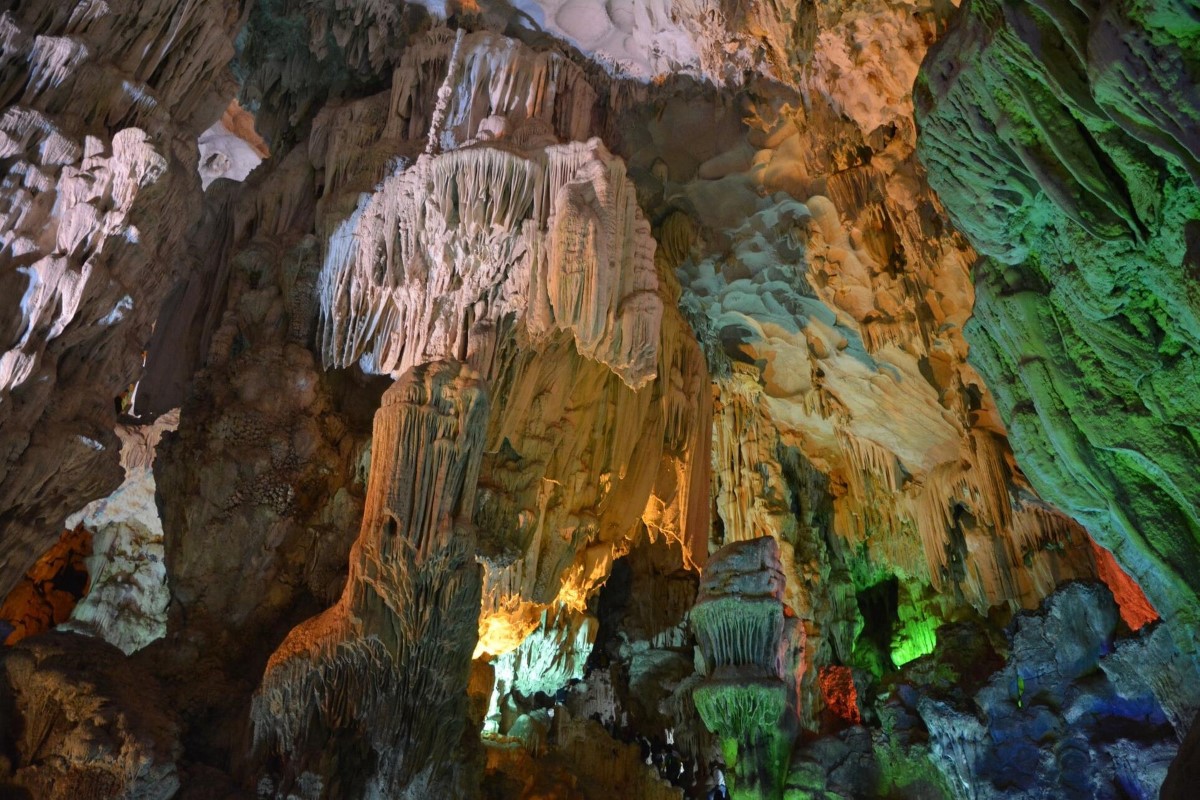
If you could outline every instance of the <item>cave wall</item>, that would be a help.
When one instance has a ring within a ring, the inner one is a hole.
[[[1182,650],[1195,657],[1197,548],[1200,488],[1196,486],[1196,250],[1197,178],[1195,4],[1102,3],[1087,5],[969,2],[926,61],[918,86],[921,157],[954,222],[981,252],[975,271],[977,301],[969,332],[973,358],[996,393],[1019,462],[1041,494],[1079,520],[1140,584],[1170,626]]]
[[[10,454],[2,481],[4,580],[13,585],[76,513],[109,543],[69,628],[108,637],[129,656],[84,637],[37,639],[5,655],[0,709],[15,721],[1,777],[41,797],[54,754],[60,778],[187,797],[604,796],[621,787],[653,799],[703,793],[722,762],[735,795],[1028,797],[1035,789],[1004,777],[1005,764],[1069,791],[1153,793],[1197,705],[1191,640],[1195,512],[1188,419],[1195,160],[1189,127],[1142,99],[1190,92],[1164,77],[1193,68],[1191,6],[1066,8],[1018,3],[685,3],[669,14],[661,3],[391,4],[263,0],[193,9],[93,4],[5,11],[11,234],[6,240],[12,348],[0,363],[0,432]],[[147,675],[164,718],[133,716],[109,744],[71,751],[71,736],[94,737],[78,708],[139,705],[118,680],[86,688],[89,652],[99,672]],[[1091,620],[1071,665],[1031,641],[1071,615]],[[20,738],[57,712],[28,700],[48,685],[61,700],[46,753]],[[153,454],[118,471],[116,415],[125,441],[143,436]],[[112,769],[113,752],[140,752],[157,766],[149,778]],[[165,570],[129,565],[162,546]],[[981,657],[971,666],[946,654],[959,644]]]
[[[234,54],[232,38],[242,22],[238,2],[67,3],[18,3],[3,12],[2,151],[5,161],[2,286],[4,329],[0,373],[4,537],[0,544],[0,592],[6,593],[57,535],[68,515],[120,485],[119,442],[113,431],[123,400],[136,380],[161,301],[194,258],[185,245],[188,223],[199,217],[200,189],[195,175],[197,138],[236,88],[227,67]]]

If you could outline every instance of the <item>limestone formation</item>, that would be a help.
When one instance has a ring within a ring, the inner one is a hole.
[[[652,767],[644,762],[636,746],[615,740],[596,722],[572,718],[560,709],[555,718],[555,747],[548,757],[536,758],[523,747],[489,748],[487,786],[506,797],[577,797],[586,800],[604,800],[617,792],[646,800],[679,800],[685,796],[660,778]]]
[[[335,371],[323,375],[307,350],[317,342],[319,241],[353,213],[360,188],[384,177],[381,160],[347,158],[338,130],[361,124],[361,115],[389,106],[395,93],[388,91],[317,118],[311,145],[278,155],[277,167],[243,186],[213,185],[207,196],[206,234],[231,242],[231,252],[215,252],[170,302],[171,313],[156,332],[138,402],[158,408],[178,397],[188,361],[207,364],[185,400],[179,435],[170,437],[156,472],[163,497],[170,585],[176,601],[168,639],[156,656],[167,661],[177,701],[234,737],[249,692],[245,665],[264,664],[273,639],[340,590],[339,560],[349,547],[347,519],[353,520],[366,471],[363,436],[356,422],[372,401],[371,382]],[[534,348],[500,319],[494,334],[476,325],[470,356],[482,375],[504,384],[507,399],[489,419],[486,461],[499,462],[477,504],[489,599],[479,625],[490,643],[480,649],[496,656],[520,643],[545,611],[568,605],[577,616],[604,580],[612,560],[641,537],[668,538],[698,552],[706,525],[707,406],[703,360],[678,313],[666,308],[653,348],[653,382],[638,392],[606,365],[580,354],[572,331],[553,332]],[[207,681],[188,681],[188,653],[217,652]],[[431,113],[412,104],[437,95],[421,83],[407,88],[406,115]],[[379,151],[423,152],[427,138],[379,141]],[[536,54],[508,44],[508,57],[519,72]],[[454,46],[455,37],[434,34],[425,59]],[[467,161],[454,151],[429,157],[435,164],[460,165]],[[624,261],[597,262],[605,282]],[[621,167],[611,157],[595,179]],[[208,764],[223,764],[220,751],[202,757]],[[441,87],[445,76],[435,71],[427,85]],[[558,534],[568,524],[580,529],[572,538]],[[181,350],[184,359],[155,356]],[[576,144],[578,153],[604,154]],[[476,37],[490,48],[496,37]]]
[[[181,753],[176,724],[156,681],[145,670],[129,663],[116,648],[100,640],[71,634],[49,633],[0,654],[0,700],[3,710],[3,746],[7,757],[0,773],[0,790],[7,796],[70,800],[74,798],[145,798],[149,800],[170,800],[181,787],[175,761]]]
[[[765,798],[778,795],[790,759],[791,745],[798,726],[797,702],[798,678],[802,672],[803,630],[793,610],[783,602],[785,580],[778,559],[778,544],[771,536],[733,543],[714,553],[706,568],[691,619],[703,659],[702,680],[694,690],[695,703],[708,729],[720,737],[727,764],[736,768],[738,796],[750,797],[755,789]]]
[[[584,677],[586,664],[596,638],[597,619],[573,612],[565,607],[560,607],[554,615],[544,612],[536,629],[524,638],[518,646],[495,659],[493,668],[491,697],[483,727],[484,734],[508,735],[518,720],[505,713],[511,707],[519,713],[520,709],[513,701],[519,699],[529,703],[537,694],[554,695],[562,688]]]
[[[223,178],[238,181],[244,180],[263,159],[269,156],[269,150],[254,128],[254,118],[233,100],[219,120],[203,133],[198,140],[199,156],[199,169],[203,188],[207,189],[214,179]]]
[[[1174,732],[1146,677],[1165,665],[1155,658],[1140,657],[1142,679],[1121,680],[1107,664],[1140,649],[1138,640],[1113,641],[1118,611],[1104,587],[1094,585],[1072,584],[1052,596],[1038,613],[1023,614],[1013,622],[1010,662],[980,689],[969,705],[927,696],[912,699],[929,728],[934,762],[952,786],[960,787],[959,796],[974,798],[1028,797],[1038,793],[1060,797],[1155,796],[1175,749]],[[1097,729],[1109,729],[1111,735],[1097,735]]]
[[[7,163],[1,194],[0,295],[4,335],[0,355],[1,519],[6,531],[0,546],[0,594],[6,594],[60,528],[66,516],[117,487],[119,443],[112,430],[120,400],[134,381],[161,302],[186,259],[181,238],[197,211],[196,136],[219,116],[235,88],[225,67],[233,54],[231,37],[238,24],[237,2],[80,2],[19,4],[0,13],[0,152]]]
[[[58,541],[44,553],[0,604],[0,631],[4,636],[4,645],[12,645],[24,639],[51,629],[67,620],[80,600],[89,591],[90,577],[87,561],[93,550],[93,537],[91,531],[82,526],[63,531]]]
[[[1197,743],[1200,738],[1200,726],[1193,720],[1187,736],[1182,743],[1177,756],[1170,766],[1161,788],[1161,800],[1181,800],[1188,796],[1200,775],[1200,766],[1197,762]]]
[[[1195,469],[1197,414],[1196,228],[1200,205],[1196,120],[1200,107],[1196,84],[1195,3],[1106,2],[1081,9],[1069,3],[1027,4],[973,0],[965,5],[954,27],[929,55],[918,86],[921,155],[949,212],[983,256],[976,270],[978,297],[970,331],[975,359],[996,394],[1020,464],[1042,495],[1079,519],[1142,587],[1185,650],[1195,656],[1197,576],[1200,572],[1200,487]]]
[[[727,365],[715,427],[718,509],[724,518],[726,542],[783,532],[792,525],[781,474],[756,475],[755,464],[769,459],[777,444],[796,446],[838,485],[833,527],[851,549],[863,547],[899,571],[939,588],[953,584],[980,610],[999,603],[1032,604],[1064,577],[1093,574],[1084,532],[1023,493],[1024,479],[1008,463],[1002,438],[982,425],[972,425],[965,386],[962,394],[940,386],[923,338],[909,339],[903,324],[883,325],[872,301],[859,312],[862,322],[846,316],[843,303],[828,296],[831,281],[846,282],[873,259],[866,253],[855,253],[830,201],[816,197],[805,205],[780,197],[733,232],[733,253],[689,267],[685,278],[696,315]],[[964,349],[949,336],[940,343],[946,368],[970,374],[962,359]],[[872,338],[888,327],[900,338],[894,343]],[[915,333],[923,323],[913,317],[908,322]],[[827,262],[831,257],[842,261],[835,271]],[[945,379],[956,382],[964,378],[949,372]]]
[[[535,346],[561,329],[572,333],[578,352],[607,365],[636,390],[656,377],[662,308],[653,261],[653,244],[621,165],[594,141],[542,148],[531,160],[499,147],[471,147],[420,160],[394,174],[332,235],[320,279],[321,347],[327,366],[344,367],[363,359],[366,372],[401,373],[413,365],[451,356],[473,357],[472,339],[487,347],[490,332],[508,315],[522,318],[527,336]]]
[[[466,690],[480,588],[479,568],[472,559],[471,510],[484,439],[487,402],[485,391],[467,367],[442,361],[410,370],[386,394],[375,420],[370,477],[361,533],[351,552],[351,572],[339,604],[293,630],[271,657],[252,711],[256,742],[278,756],[280,766],[270,792],[275,796],[379,796],[426,797],[453,791],[450,749],[459,738],[466,713]]]
[[[616,78],[644,82],[684,75],[718,84],[739,84],[752,74],[763,73],[786,80],[796,63],[808,54],[791,51],[794,31],[806,29],[811,8],[774,2],[745,4],[706,0],[678,0],[672,4],[656,0],[615,0],[601,4],[576,0],[530,0],[510,5],[492,0],[417,0],[419,4],[438,17],[478,15],[487,27],[506,26],[511,35],[547,33],[575,48]]]
[[[494,384],[497,405],[491,419],[477,516],[486,571],[480,651],[499,656],[517,645],[557,603],[581,613],[618,558],[642,532],[685,544],[692,560],[703,560],[701,543],[707,523],[708,402],[702,356],[680,315],[669,305],[676,281],[654,261],[655,246],[622,163],[596,139],[585,139],[598,95],[579,68],[555,53],[542,53],[485,32],[455,36],[437,28],[407,51],[390,90],[318,119],[311,153],[325,170],[327,190],[347,199],[364,178],[379,182],[370,194],[358,197],[346,220],[332,230],[317,289],[320,347],[325,364],[393,374],[434,358],[463,358]],[[472,88],[439,101],[438,91],[452,78]],[[347,161],[351,146],[372,155]]]
[[[680,277],[682,309],[704,348],[714,385],[713,484],[717,519],[709,547],[769,535],[779,540],[788,602],[806,626],[806,673],[802,681],[801,720],[811,731],[821,724],[819,669],[852,665],[860,674],[881,674],[935,648],[941,623],[1034,607],[1063,580],[1097,574],[1090,543],[1081,527],[1039,499],[1015,464],[998,410],[983,380],[969,364],[964,330],[974,298],[969,271],[975,255],[966,240],[948,225],[915,157],[917,139],[909,90],[924,52],[944,26],[948,7],[857,4],[852,8],[822,8],[783,35],[812,49],[810,57],[788,69],[797,93],[761,82],[750,87],[739,106],[693,98],[660,100],[642,129],[625,134],[636,177],[639,166],[651,173],[639,183],[657,221],[658,257]],[[709,131],[678,146],[668,146],[678,129]]]
[[[74,608],[65,628],[102,638],[129,654],[164,636],[166,628],[166,611],[171,597],[167,586],[162,524],[154,497],[156,489],[152,468],[156,448],[163,434],[177,428],[178,410],[165,414],[148,425],[119,424],[115,432],[122,439],[121,464],[125,472],[125,480],[111,496],[92,502],[67,520],[92,532],[91,557],[86,561],[89,580],[87,593]]]
[[[0,591],[16,645],[0,652],[0,795],[235,800],[258,798],[697,798],[725,779],[736,798],[1005,798],[1154,796],[1200,702],[1195,643],[1196,514],[1191,436],[1196,188],[1196,0],[740,2],[729,0],[227,0],[200,2],[10,2],[0,20],[0,452]],[[1189,743],[1166,788],[1187,779]],[[66,520],[83,526],[53,549]]]
[[[312,203],[287,203],[311,188],[312,171],[294,162],[259,185],[217,181],[205,194],[207,231],[228,246],[209,251],[156,330],[137,398],[148,408],[182,401],[179,430],[166,435],[155,456],[154,473],[163,531],[170,602],[166,636],[138,654],[155,665],[190,740],[211,743],[191,748],[184,788],[202,798],[218,797],[250,750],[247,720],[251,696],[259,685],[267,659],[292,627],[336,602],[345,584],[348,554],[360,521],[370,455],[370,423],[385,385],[339,373],[323,374],[316,356],[306,347],[316,322],[311,290],[319,267],[315,241],[303,233],[311,225]],[[202,366],[204,371],[181,382],[178,377]]]
[[[485,615],[481,622],[481,649],[496,655],[517,644],[545,605],[558,602],[581,612],[608,575],[613,561],[644,537],[680,544],[690,563],[702,559],[707,519],[708,402],[703,362],[695,343],[683,338],[683,322],[673,313],[665,330],[657,367],[664,377],[637,393],[607,368],[583,358],[563,336],[547,351],[522,353],[506,361],[495,387],[510,401],[498,407],[491,422],[477,523],[490,536],[483,550],[485,569]],[[585,398],[605,397],[601,404],[590,404]]]

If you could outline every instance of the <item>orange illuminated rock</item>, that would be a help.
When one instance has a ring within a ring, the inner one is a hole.
[[[819,669],[819,681],[823,701],[828,709],[837,716],[846,721],[855,724],[861,724],[861,715],[858,708],[856,690],[851,669],[843,666],[826,666]]]
[[[1138,584],[1123,570],[1109,551],[1092,542],[1092,549],[1096,560],[1098,577],[1108,586],[1118,604],[1122,618],[1132,631],[1136,631],[1160,617]]]
[[[49,629],[67,620],[80,598],[88,592],[89,579],[85,558],[92,554],[92,533],[81,525],[73,530],[64,531],[57,543],[41,557],[11,592],[0,607],[0,624],[6,625],[11,629],[4,641],[4,645],[13,645],[25,638]]]
[[[266,159],[269,155],[269,149],[266,143],[255,129],[254,116],[241,107],[238,101],[233,99],[221,118],[221,124],[231,133],[244,140],[260,157]]]

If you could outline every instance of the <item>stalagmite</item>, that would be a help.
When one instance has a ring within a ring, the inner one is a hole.
[[[352,550],[350,575],[339,604],[293,630],[271,658],[252,709],[256,743],[280,758],[272,793],[279,798],[304,793],[422,797],[453,793],[448,752],[461,733],[466,714],[466,688],[480,588],[479,569],[471,557],[474,543],[470,519],[484,436],[488,399],[471,370],[453,362],[436,362],[409,370],[385,395],[375,421],[370,480],[361,533]],[[336,755],[326,748],[335,740]]]
[[[713,554],[705,570],[691,620],[704,661],[703,679],[694,690],[695,703],[707,727],[721,738],[725,757],[737,775],[737,797],[774,797],[780,789],[799,720],[796,712],[798,676],[802,673],[803,631],[793,610],[783,602],[785,581],[778,559],[778,546],[773,538],[768,536],[730,544]]]
[[[1194,348],[1200,142],[1195,132],[1197,0],[741,2],[721,0],[213,0],[21,0],[0,11],[0,581],[8,645],[0,650],[0,795],[50,800],[119,796],[190,800],[669,798],[799,798],[1153,797],[1200,703],[1195,640]],[[1185,783],[1193,735],[1167,788]]]
[[[87,593],[75,607],[65,628],[103,638],[127,654],[141,649],[165,634],[167,608],[171,595],[167,586],[162,525],[154,499],[156,488],[152,468],[156,448],[164,433],[175,429],[180,421],[177,409],[144,426],[119,425],[116,432],[122,441],[121,462],[126,478],[113,494],[89,504],[68,519],[93,533],[92,555],[88,560],[89,585]]]

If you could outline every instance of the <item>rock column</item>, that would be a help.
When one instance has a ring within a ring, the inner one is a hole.
[[[475,538],[470,520],[487,419],[487,400],[481,383],[468,368],[453,362],[436,362],[409,370],[385,395],[376,416],[367,501],[360,535],[352,550],[348,583],[338,605],[295,628],[271,658],[252,709],[256,744],[267,758],[270,775],[262,782],[279,797],[454,797],[454,766],[445,759],[455,751],[467,713],[467,689],[471,655],[476,643],[481,587],[480,567],[474,561]]]
[[[770,536],[726,545],[710,557],[691,618],[702,656],[704,679],[694,691],[694,700],[706,727],[720,738],[727,765],[734,773],[733,798],[781,798],[792,743],[798,729],[797,686],[805,635],[793,610],[783,602],[786,584],[780,563],[778,543]]]

